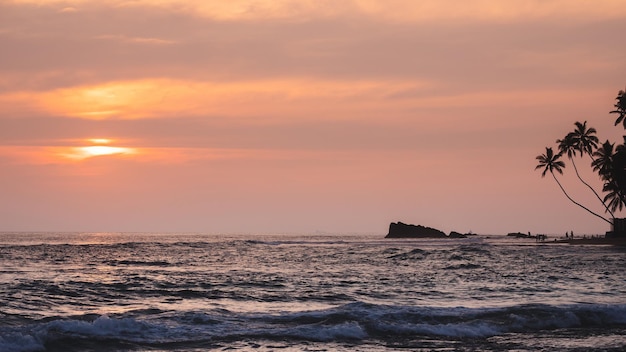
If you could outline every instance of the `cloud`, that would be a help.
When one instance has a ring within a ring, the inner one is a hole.
[[[407,80],[435,82],[443,89],[471,86],[475,89],[524,89],[532,87],[553,88],[596,82],[601,85],[624,71],[622,48],[614,44],[623,31],[624,15],[621,9],[606,8],[611,0],[589,8],[589,16],[579,16],[585,2],[572,1],[555,17],[550,17],[551,9],[564,5],[561,1],[495,3],[491,2],[405,2],[345,1],[336,6],[323,2],[240,2],[110,1],[93,2],[35,2],[43,7],[14,9],[2,4],[10,14],[12,10],[20,16],[7,16],[0,31],[0,45],[6,49],[0,57],[0,90],[43,89],[100,84],[113,81],[161,78],[180,80],[221,81],[273,80],[295,77],[336,80]],[[243,18],[226,20],[202,15],[203,5],[218,13],[223,6],[230,6],[236,14],[251,7],[260,12],[289,11],[311,15],[310,19],[303,21],[258,18],[253,20]],[[438,17],[467,12],[465,20],[417,21],[386,20],[388,12]],[[498,13],[502,11],[522,14],[514,21],[492,21],[479,18],[480,13]],[[62,8],[75,5],[82,10],[74,16],[60,16],[53,5]],[[594,20],[592,14],[600,10],[608,12],[602,21]],[[315,15],[325,7],[333,8],[336,15]],[[539,13],[524,17],[529,12]]]
[[[236,20],[240,19],[255,20],[277,19],[294,20],[308,20],[315,18],[365,16],[387,21],[413,22],[418,21],[434,22],[444,20],[494,21],[527,20],[531,18],[553,17],[557,18],[578,17],[592,20],[623,17],[626,13],[622,0],[609,0],[593,3],[583,0],[511,0],[506,2],[487,0],[466,1],[462,0],[437,0],[425,1],[403,0],[354,0],[332,1],[296,0],[276,0],[272,1],[254,0],[208,1],[198,0],[186,2],[185,10],[211,18],[223,20]],[[132,2],[116,1],[118,6],[161,6],[172,9],[180,9],[181,2],[176,0],[141,0]]]
[[[409,80],[384,81],[368,80],[331,80],[295,77],[290,79],[258,80],[222,82],[216,81],[195,81],[164,79],[151,79],[109,82],[95,85],[79,86],[41,91],[28,91],[0,94],[0,103],[7,108],[0,115],[0,119],[26,118],[33,115],[50,116],[61,116],[92,120],[173,119],[196,117],[208,122],[219,121],[222,126],[242,124],[257,126],[313,121],[320,123],[344,121],[410,121],[439,114],[443,111],[457,111],[465,109],[486,109],[490,107],[503,106],[522,108],[551,105],[557,103],[581,103],[593,97],[602,98],[593,88],[510,90],[442,90],[434,83]],[[440,126],[450,128],[468,124],[451,115],[429,121],[429,126]],[[487,119],[483,116],[482,123],[491,126],[510,123],[505,119]]]
[[[605,0],[598,2],[591,2],[583,0],[510,0],[505,2],[488,0],[465,1],[461,0],[431,0],[425,1],[403,0],[341,0],[337,1],[301,0],[275,0],[271,1],[255,0],[208,1],[204,0],[80,0],[9,0],[10,4],[18,5],[22,4],[68,8],[79,5],[83,7],[100,8],[160,8],[171,12],[189,13],[194,15],[219,20],[231,21],[244,20],[277,20],[298,21],[325,18],[341,18],[359,16],[371,17],[383,21],[413,22],[418,21],[432,22],[452,20],[471,21],[496,21],[527,20],[533,18],[569,18],[574,17],[593,21],[619,18],[626,15],[622,0]]]
[[[16,107],[13,113],[19,113],[18,109],[25,109],[25,115],[37,111],[51,115],[57,115],[91,119],[122,119],[151,118],[159,116],[219,116],[251,120],[261,117],[267,120],[289,118],[295,116],[320,119],[341,118],[340,111],[362,110],[384,100],[396,91],[419,87],[419,83],[412,81],[336,81],[301,78],[267,80],[222,82],[177,80],[169,79],[151,79],[103,83],[91,86],[78,86],[52,90],[0,94],[0,101]],[[323,112],[331,107],[336,113],[331,117]],[[318,104],[324,100],[326,106]]]
[[[73,7],[65,7],[58,11],[61,13],[74,13],[80,11],[77,8]]]
[[[97,39],[108,40],[114,40],[127,43],[149,44],[152,45],[169,45],[174,44],[177,42],[170,40],[158,38],[142,37],[131,37],[123,35],[100,35],[95,38]]]

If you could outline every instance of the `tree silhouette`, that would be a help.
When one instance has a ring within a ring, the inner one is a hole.
[[[616,145],[608,140],[599,146],[595,128],[587,126],[587,121],[581,122],[576,122],[574,131],[569,133],[562,139],[556,140],[560,153],[555,155],[551,148],[546,148],[546,153],[537,157],[539,164],[535,169],[543,168],[542,178],[549,171],[562,191],[569,200],[590,213],[613,225],[617,225],[617,220],[613,212],[626,208],[626,135],[623,144]],[[559,157],[566,154],[573,166],[578,179],[593,192],[603,205],[606,212],[610,214],[612,221],[606,219],[571,198],[559,181],[554,172],[562,174],[565,164]],[[581,157],[586,154],[590,157],[592,170],[597,173],[603,184],[602,190],[604,197],[600,196],[586,181],[581,178],[575,159],[580,153]],[[616,126],[621,123],[626,130],[626,91],[620,90],[616,98],[615,109],[609,112],[619,115],[615,122]],[[626,219],[619,219],[622,228]]]
[[[626,92],[622,90],[620,90],[617,97],[616,98],[617,101],[614,107],[617,108],[609,113],[615,113],[620,114],[615,122],[615,125],[617,125],[621,122],[622,122],[625,129],[626,129]]]
[[[605,204],[608,202],[608,207],[613,211],[622,210],[624,206],[624,195],[617,181],[620,178],[619,173],[615,172],[615,168],[619,166],[615,159],[617,154],[617,159],[623,159],[623,152],[616,154],[613,143],[611,143],[607,140],[593,154],[594,159],[591,165],[594,171],[598,173],[600,177],[604,182],[603,192],[608,192],[604,198]],[[622,144],[619,148],[623,151],[624,147]]]
[[[601,175],[609,185],[604,187],[610,192],[604,199],[610,199],[610,202],[620,209],[626,205],[626,136],[624,136],[624,144],[618,145],[615,149],[615,153],[613,154],[611,164],[606,173]]]
[[[559,160],[562,154],[554,154],[552,148],[546,146],[546,152],[536,157],[539,162],[535,169],[535,170],[543,168],[542,177],[546,177],[545,176],[548,171],[553,177],[565,196],[572,202],[578,206],[582,208],[591,214],[611,224],[613,224],[609,220],[594,212],[583,205],[577,202],[573,199],[570,196],[565,190],[554,173],[555,171],[563,175],[563,168],[565,167],[565,163],[563,161]]]
[[[597,149],[597,145],[599,141],[595,135],[597,132],[595,128],[591,127],[587,128],[587,121],[582,122],[584,123],[575,122],[576,129],[572,132],[572,136],[574,144],[577,150],[581,152],[581,155],[585,154],[592,155],[593,150]]]
[[[624,205],[623,195],[620,189],[615,182],[611,181],[604,184],[603,191],[608,193],[604,199],[608,204],[608,205],[613,211],[622,210]]]
[[[572,163],[577,177],[588,189],[590,189],[613,219],[614,215],[603,199],[594,188],[581,177],[574,159],[579,152],[581,157],[586,154],[590,156],[593,163],[593,158],[592,154],[597,147],[598,139],[596,136],[596,129],[592,127],[587,128],[587,120],[582,123],[578,122],[574,123],[576,127],[574,131],[569,133],[562,139],[557,141],[560,154],[566,154],[568,158]]]
[[[602,180],[607,181],[609,180],[611,171],[613,164],[614,147],[614,143],[611,143],[607,140],[602,144],[600,148],[593,152],[594,159],[591,165],[592,165],[593,171],[597,172]]]

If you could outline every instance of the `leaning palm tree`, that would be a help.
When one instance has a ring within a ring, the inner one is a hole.
[[[538,156],[536,158],[539,162],[535,169],[535,170],[543,168],[542,177],[545,177],[546,173],[550,172],[556,182],[566,197],[572,202],[585,210],[591,214],[603,220],[612,225],[611,221],[594,212],[581,204],[572,199],[569,195],[565,190],[554,173],[555,171],[563,175],[563,168],[565,167],[565,163],[563,161],[559,160],[562,154],[554,154],[552,148],[546,146],[546,153]]]
[[[596,131],[594,127],[587,128],[587,120],[582,123],[578,122],[575,123],[576,127],[574,131],[567,134],[564,139],[557,141],[560,154],[566,154],[573,166],[577,177],[586,187],[590,189],[606,210],[610,215],[614,219],[614,214],[607,205],[605,201],[600,196],[596,190],[581,177],[575,162],[575,157],[579,152],[581,156],[587,154],[593,159],[592,153],[597,147],[598,139],[595,135]]]
[[[599,141],[595,135],[597,132],[595,128],[591,127],[587,128],[587,121],[582,122],[584,123],[575,122],[576,129],[572,133],[573,142],[578,150],[583,154],[587,154],[591,157],[593,150],[597,149],[597,144]]]

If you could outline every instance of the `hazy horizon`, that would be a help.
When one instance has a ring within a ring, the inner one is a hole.
[[[513,232],[602,234],[610,226],[567,201],[552,179],[535,171],[536,157],[584,120],[597,129],[600,141],[622,142],[623,129],[610,114],[618,91],[626,86],[626,47],[620,44],[626,29],[626,8],[621,1],[472,1],[348,0],[331,2],[281,1],[71,0],[0,0],[0,187],[0,231],[267,233],[386,233],[390,222],[400,221],[450,231],[498,234]],[[602,213],[601,204],[576,178],[569,162],[561,181],[575,199]],[[600,191],[602,185],[582,158],[577,164],[586,180]]]

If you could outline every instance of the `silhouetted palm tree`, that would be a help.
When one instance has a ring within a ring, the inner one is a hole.
[[[559,160],[562,154],[554,154],[552,148],[546,146],[546,153],[538,156],[536,158],[540,163],[536,166],[535,170],[542,168],[544,168],[542,175],[543,178],[547,172],[553,173],[553,171],[556,171],[563,175],[562,169],[566,166],[564,162]]]
[[[622,210],[624,205],[624,196],[620,189],[614,181],[605,183],[603,190],[604,192],[608,192],[604,199],[606,200],[613,211]]]
[[[588,212],[605,221],[610,224],[613,224],[609,220],[594,212],[572,199],[566,191],[558,180],[554,172],[555,171],[563,175],[563,168],[565,167],[565,163],[563,161],[559,160],[562,154],[554,154],[552,148],[546,146],[546,153],[538,156],[536,158],[539,162],[535,169],[535,170],[543,168],[542,177],[544,177],[547,172],[550,172],[556,182],[566,197],[572,202],[580,207],[584,209]]]
[[[614,145],[607,140],[592,154],[595,158],[592,164],[593,170],[599,174],[601,179],[605,182],[603,189],[603,192],[607,192],[604,198],[604,201],[613,212],[617,210],[623,210],[624,196],[616,180],[620,178],[614,170],[618,163],[615,162],[615,156]],[[623,150],[623,146],[620,146],[620,150]]]
[[[556,141],[558,143],[558,147],[561,155],[565,153],[570,159],[574,156],[575,156],[578,151],[578,149],[575,142],[573,133],[569,133],[562,139],[560,139]]]
[[[582,123],[578,122],[575,123],[576,129],[565,136],[565,138],[557,141],[560,154],[566,154],[572,163],[577,177],[587,188],[589,188],[604,207],[607,212],[614,218],[614,215],[610,209],[594,188],[585,181],[580,175],[574,158],[579,151],[581,156],[587,153],[591,158],[593,163],[593,158],[592,153],[597,147],[598,139],[595,135],[596,131],[594,127],[587,128],[587,120]]]
[[[593,171],[598,173],[603,181],[607,181],[611,178],[611,174],[613,166],[614,144],[606,140],[593,154],[594,160],[592,163]]]
[[[573,142],[576,148],[583,154],[587,154],[591,156],[593,151],[597,148],[598,139],[595,135],[597,131],[592,127],[587,128],[587,121],[582,122],[584,123],[575,122],[576,129],[572,133]]]
[[[617,97],[616,98],[617,101],[615,105],[614,105],[616,109],[610,112],[611,113],[615,113],[620,114],[615,122],[615,125],[617,125],[621,122],[622,122],[625,129],[626,129],[626,92],[622,90],[620,90]]]
[[[610,193],[604,199],[610,199],[612,204],[616,204],[617,202],[621,202],[620,208],[626,206],[626,136],[624,136],[624,144],[617,145],[614,153],[612,157],[611,167],[608,174],[607,182],[610,185],[604,185]]]

